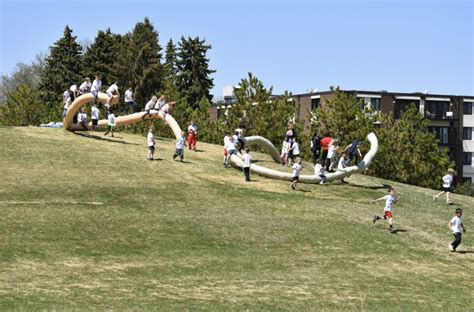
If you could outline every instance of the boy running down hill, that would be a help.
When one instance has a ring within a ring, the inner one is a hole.
[[[453,252],[455,252],[457,247],[460,245],[461,241],[461,230],[462,228],[462,232],[466,232],[465,228],[462,222],[462,209],[458,208],[455,211],[455,216],[449,221],[448,226],[449,230],[452,231],[453,235],[454,235],[455,239],[452,243],[448,245],[449,250]]]
[[[388,194],[384,196],[374,200],[370,203],[376,203],[374,202],[385,200],[384,215],[385,216],[381,217],[377,215],[375,215],[373,219],[373,223],[374,223],[378,220],[382,219],[384,220],[388,219],[389,221],[389,231],[394,232],[393,225],[393,216],[392,214],[393,206],[398,200],[398,198],[393,188],[389,188],[388,190]]]
[[[433,196],[433,200],[436,201],[437,201],[438,197],[439,197],[445,193],[446,195],[446,203],[449,204],[452,202],[449,199],[449,194],[451,189],[452,181],[453,183],[453,178],[454,170],[452,169],[448,169],[448,171],[446,175],[442,177],[443,182],[442,189],[443,187],[443,191]]]

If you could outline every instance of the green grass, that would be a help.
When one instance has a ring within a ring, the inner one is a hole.
[[[198,143],[199,152],[185,152],[186,163],[171,161],[175,142],[165,139],[158,141],[156,156],[163,160],[146,162],[146,138],[122,133],[112,139],[97,133],[95,139],[58,129],[20,128],[0,128],[0,310],[108,309],[187,310],[282,310],[463,311],[474,310],[474,246],[471,231],[473,198],[452,195],[455,206],[446,206],[443,199],[436,203],[431,200],[434,191],[361,175],[349,177],[348,184],[333,183],[327,186],[299,184],[298,191],[289,191],[289,183],[253,176],[256,182],[246,183],[241,172],[235,169],[222,169],[222,147]],[[396,227],[407,231],[396,234],[389,233],[384,222],[372,225],[371,216],[382,213],[383,203],[369,204],[370,200],[386,194],[383,184],[394,185],[401,198],[394,211]],[[464,208],[464,222],[468,230],[459,249],[468,253],[450,253],[446,247],[452,238],[446,226],[455,207]],[[269,156],[254,153],[260,164],[272,166]]]

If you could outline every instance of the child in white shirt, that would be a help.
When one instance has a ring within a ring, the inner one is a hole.
[[[184,131],[181,131],[181,136],[177,139],[175,147],[176,147],[175,152],[173,156],[173,160],[174,159],[178,156],[180,156],[180,161],[183,162],[184,158],[184,148],[186,145],[186,138],[184,134]]]
[[[228,153],[227,146],[229,142],[230,138],[230,132],[226,132],[226,133],[223,140],[224,144],[224,167],[227,167],[227,159]]]
[[[98,123],[100,112],[100,111],[95,104],[91,108],[91,113],[92,127],[92,131],[95,131],[98,127]]]
[[[147,160],[154,160],[155,145],[155,141],[153,133],[153,129],[154,128],[150,127],[148,132],[147,139],[148,152],[147,156]]]
[[[151,111],[155,106],[158,100],[156,96],[152,96],[152,97],[149,102],[145,105],[145,114],[141,116],[143,121],[144,119],[147,115],[151,115]]]
[[[92,85],[90,81],[90,78],[87,77],[83,83],[79,86],[79,92],[81,95],[86,93],[90,92],[91,87]]]
[[[291,186],[290,184],[291,189],[295,190],[296,188],[297,183],[299,179],[299,176],[301,172],[302,168],[302,162],[301,158],[297,158],[295,162],[292,167],[293,171],[293,176]]]
[[[345,172],[346,164],[346,162],[348,158],[347,154],[342,154],[344,155],[340,157],[337,168],[337,171]],[[342,177],[341,182],[346,183]]]
[[[236,154],[236,150],[235,143],[233,138],[229,137],[229,139],[226,146],[227,154],[226,162],[225,164],[225,168],[227,168],[230,159],[232,155]]]
[[[78,123],[85,129],[83,130],[88,130],[87,119],[87,115],[84,111],[82,107],[81,106],[78,116]]]
[[[65,99],[63,113],[62,117],[64,118],[66,115],[69,108],[72,103],[71,97],[69,95],[68,93],[68,97]]]
[[[293,138],[293,143],[291,147],[292,155],[292,159],[299,158],[300,154],[300,148],[299,143],[297,139],[298,138]]]
[[[452,243],[448,245],[448,248],[453,252],[455,252],[457,247],[460,245],[461,241],[461,228],[464,233],[466,231],[464,226],[462,222],[462,209],[458,207],[455,211],[455,216],[449,221],[448,226],[449,230],[452,231],[453,235],[454,235],[455,239]]]
[[[392,214],[393,206],[398,200],[398,198],[393,188],[389,188],[388,190],[388,194],[384,196],[374,200],[371,202],[373,203],[377,201],[385,200],[384,215],[385,216],[381,217],[377,215],[375,215],[373,219],[373,223],[374,223],[378,220],[382,219],[384,220],[388,219],[389,221],[389,231],[394,232],[395,232],[393,228],[393,216]]]
[[[101,77],[98,75],[96,75],[91,87],[91,92],[93,95],[93,101],[92,105],[94,105],[96,102],[97,97],[102,85],[102,83],[100,79]]]
[[[103,134],[106,135],[110,132],[113,134],[110,136],[114,137],[114,132],[116,125],[115,115],[114,114],[112,110],[111,109],[107,118],[107,131]]]
[[[327,178],[324,174],[324,169],[322,165],[321,164],[319,159],[317,159],[314,167],[314,171],[315,175],[321,178],[321,180],[319,184],[323,185],[325,182]]]
[[[290,146],[289,141],[288,143],[285,139],[282,144],[281,156],[282,162],[282,166],[287,166],[288,164],[288,154]]]
[[[441,195],[445,193],[446,195],[446,202],[447,204],[451,204],[452,203],[449,199],[449,195],[451,187],[453,180],[454,169],[448,169],[448,171],[446,175],[442,177],[443,183],[442,187],[443,191],[438,194],[433,196],[433,200],[436,201]]]
[[[248,148],[245,148],[243,158],[243,170],[245,178],[245,181],[249,182],[251,181],[250,176],[250,168],[252,159]]]

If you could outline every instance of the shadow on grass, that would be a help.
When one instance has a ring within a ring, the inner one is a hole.
[[[295,189],[295,191],[304,192],[302,193],[312,192],[310,190],[302,189]]]
[[[465,250],[461,251],[456,251],[456,253],[463,254],[470,254],[474,253],[474,251],[470,250]]]
[[[344,185],[359,188],[370,189],[374,190],[381,189],[387,189],[391,187],[391,185],[385,184],[380,185],[368,186],[364,185],[356,184],[346,181],[345,181],[340,184],[333,184],[336,185]]]
[[[149,161],[161,161],[164,159],[160,158],[154,158],[151,160],[146,159]]]
[[[181,161],[178,159],[172,159],[176,162],[177,162],[185,164],[194,164],[193,162],[185,160]]]
[[[105,141],[115,143],[131,145],[140,145],[136,143],[131,143],[123,141],[120,141],[92,134],[86,133],[74,132],[74,134],[80,136],[92,139],[101,141]],[[123,137],[119,137],[115,136],[114,138],[121,139],[123,139]]]
[[[407,230],[401,229],[392,229],[394,230],[390,231],[391,232],[389,233],[396,234],[400,232],[407,232]]]

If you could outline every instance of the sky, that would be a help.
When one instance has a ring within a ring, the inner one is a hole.
[[[395,92],[418,92],[427,90],[434,94],[474,95],[474,0],[381,0],[285,1],[281,0],[199,1],[104,0],[100,1],[52,0],[0,0],[0,73],[11,74],[18,62],[31,63],[38,53],[47,52],[50,46],[61,37],[65,26],[69,24],[79,41],[93,40],[99,31],[110,27],[113,32],[123,34],[132,30],[135,24],[148,17],[158,31],[160,44],[164,48],[170,38],[177,42],[183,36],[204,38],[212,47],[208,54],[211,69],[215,69],[213,95],[221,97],[224,86],[236,84],[250,72],[262,81],[267,88],[273,85],[273,94],[280,94],[287,90],[294,94],[305,93],[312,89],[323,91],[335,85],[347,90],[385,90]]]

